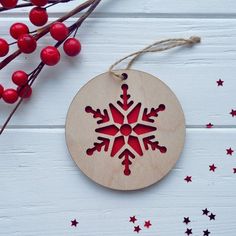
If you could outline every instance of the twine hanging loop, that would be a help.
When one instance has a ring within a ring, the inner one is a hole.
[[[130,68],[137,59],[142,55],[146,53],[150,53],[157,52],[165,51],[170,49],[182,46],[192,46],[196,44],[201,42],[201,38],[197,36],[192,36],[188,39],[180,38],[172,39],[168,39],[155,42],[141,50],[137,51],[126,56],[117,61],[113,64],[111,65],[109,69],[109,73],[115,77],[116,77],[123,80],[125,79],[123,75],[119,74],[114,71],[114,68],[123,61],[127,59],[132,57],[127,66],[126,69],[130,69]]]

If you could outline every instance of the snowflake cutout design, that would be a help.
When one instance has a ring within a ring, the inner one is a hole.
[[[166,153],[167,149],[165,146],[160,146],[158,141],[153,141],[155,138],[154,132],[157,128],[151,125],[155,121],[154,118],[158,117],[158,113],[165,110],[165,105],[161,104],[156,108],[151,108],[150,111],[146,108],[142,109],[142,104],[138,103],[134,106],[134,101],[130,100],[131,97],[128,93],[128,85],[124,83],[121,87],[122,91],[122,95],[120,95],[121,100],[117,101],[116,105],[110,103],[109,108],[110,116],[107,109],[103,109],[103,113],[100,109],[95,110],[89,106],[85,107],[85,111],[92,114],[94,119],[97,119],[97,124],[100,126],[94,131],[102,135],[97,138],[99,142],[96,142],[92,148],[87,149],[87,155],[92,156],[96,151],[100,152],[103,150],[107,153],[111,144],[111,149],[110,156],[113,157],[118,156],[119,159],[122,159],[122,164],[124,167],[124,175],[129,176],[131,173],[130,166],[133,162],[131,160],[137,156],[143,156],[144,150],[158,150],[162,153]],[[142,122],[138,122],[140,116]]]

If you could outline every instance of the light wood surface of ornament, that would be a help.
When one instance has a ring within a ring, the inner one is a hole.
[[[66,139],[68,148],[73,159],[82,171],[91,179],[100,184],[109,188],[120,190],[134,190],[146,187],[151,185],[163,178],[173,167],[180,156],[184,144],[185,134],[185,121],[183,112],[181,106],[173,92],[161,81],[157,78],[149,74],[140,71],[132,70],[121,70],[117,73],[127,73],[128,79],[122,81],[113,77],[108,73],[101,74],[90,81],[79,91],[72,102],[68,112],[66,124]]]

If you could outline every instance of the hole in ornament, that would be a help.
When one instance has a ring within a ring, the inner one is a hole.
[[[112,113],[112,115],[114,122],[119,124],[123,124],[124,120],[124,116],[114,105],[110,103],[109,105],[111,113]]]
[[[130,159],[132,158],[133,160],[135,157],[135,155],[127,149],[126,149],[119,155],[119,159],[123,159],[122,164],[124,167],[124,173],[127,177],[128,176],[131,174],[130,166],[132,163]]]
[[[87,149],[86,154],[87,152],[87,155],[91,156],[96,151],[101,152],[101,151],[103,148],[105,152],[108,151],[110,140],[106,138],[102,137],[98,137],[98,140],[101,142],[97,142],[93,144],[95,145],[91,148]]]
[[[127,124],[125,124],[121,126],[120,131],[122,135],[127,136],[131,134],[132,130],[131,126]]]
[[[137,124],[133,129],[134,132],[138,135],[139,135],[151,132],[156,130],[157,128],[155,127],[142,124]]]
[[[102,113],[100,109],[94,110],[91,106],[87,106],[86,108],[85,106],[85,110],[88,114],[89,113],[93,114],[93,118],[98,118],[97,123],[98,124],[100,124],[108,122],[110,119],[108,113],[106,109],[102,110],[104,111]]]
[[[124,92],[127,93],[128,87],[128,85],[127,84],[123,84],[121,87]],[[121,94],[121,96],[122,96],[122,95]]]
[[[155,141],[151,141],[156,138],[155,137],[153,134],[152,136],[151,136],[144,138],[143,139],[143,143],[146,150],[152,149],[153,151],[157,149],[158,150],[162,153],[166,153],[167,152],[167,148],[164,146],[160,146],[158,141],[153,140]]]
[[[159,107],[159,111],[164,111],[165,109],[165,105],[164,104],[160,104]]]
[[[127,169],[127,167],[124,171],[124,175],[129,176],[131,173],[130,169]]]
[[[167,148],[163,146],[160,146],[159,149],[161,153],[166,153],[167,152]]]
[[[127,116],[128,123],[131,124],[137,122],[139,116],[141,105],[141,103],[138,103],[133,109]]]
[[[120,100],[118,96],[117,104],[113,103],[110,103],[108,109],[101,110],[99,109],[94,109],[90,106],[85,107],[85,112],[91,113],[94,119],[96,119],[99,125],[95,131],[101,135],[96,143],[94,143],[93,147],[86,150],[87,156],[92,156],[96,152],[102,152],[100,151],[109,152],[109,157],[115,157],[118,153],[118,158],[122,160],[124,175],[128,176],[131,175],[131,171],[130,167],[132,163],[131,160],[139,156],[143,156],[143,153],[147,150],[154,151],[158,151],[161,153],[166,153],[168,149],[164,146],[160,146],[153,132],[157,130],[156,125],[153,124],[160,113],[166,109],[166,107],[163,103],[154,107],[142,107],[142,103],[134,103],[128,90],[129,86],[126,84],[122,84],[120,92]],[[145,122],[139,122],[140,119]],[[112,138],[107,136],[113,136]]]
[[[113,136],[117,134],[119,130],[115,125],[111,125],[103,127],[102,127],[94,130],[96,131],[96,132],[105,134]]]
[[[158,117],[158,113],[165,110],[165,108],[166,108],[164,104],[161,104],[157,107],[159,108],[154,109],[156,108],[151,108],[151,109],[149,112],[147,108],[145,108],[143,113],[142,120],[145,121],[153,123],[154,121],[154,119],[150,117]]]
[[[111,157],[114,157],[112,156],[116,155],[117,152],[120,151],[121,148],[125,145],[125,141],[123,136],[118,136],[120,137],[116,137],[114,141],[111,153]]]
[[[128,78],[128,74],[126,73],[122,73],[123,80],[126,80]]]
[[[138,138],[134,136],[129,136],[128,140],[128,144],[141,156],[143,155],[142,149]]]
[[[130,95],[129,93],[128,95],[128,86],[127,84],[123,84],[121,87],[122,91],[122,95],[121,93],[120,98],[122,99],[121,101],[117,101],[117,103],[122,109],[126,111],[127,110],[132,106],[134,102],[131,100],[130,102],[129,100],[131,96]]]

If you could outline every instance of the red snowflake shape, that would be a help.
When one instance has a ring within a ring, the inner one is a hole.
[[[93,114],[93,118],[98,119],[97,124],[101,126],[94,131],[102,135],[97,138],[100,142],[94,143],[93,147],[87,150],[87,155],[92,156],[95,151],[99,152],[103,149],[107,153],[111,144],[111,149],[110,156],[113,157],[118,156],[119,159],[123,159],[122,164],[124,167],[124,173],[127,177],[131,174],[130,165],[132,164],[131,159],[133,159],[137,156],[143,156],[144,150],[158,150],[162,153],[166,153],[167,148],[163,146],[160,146],[158,141],[152,141],[155,137],[154,132],[157,128],[151,125],[155,121],[154,118],[158,117],[158,113],[165,110],[165,105],[161,104],[156,108],[151,108],[149,112],[148,108],[143,108],[141,103],[134,104],[134,101],[130,100],[130,96],[128,93],[128,85],[124,83],[121,87],[122,90],[121,101],[117,101],[117,104],[109,103],[109,110],[104,109],[102,113],[100,109],[95,110],[89,106],[85,107],[85,112]],[[141,123],[137,121],[141,119]],[[125,144],[127,148],[124,148]]]

